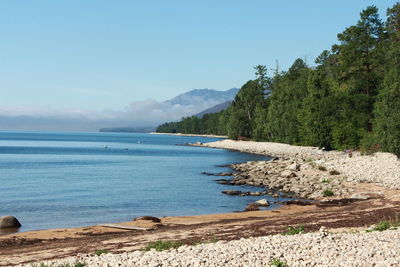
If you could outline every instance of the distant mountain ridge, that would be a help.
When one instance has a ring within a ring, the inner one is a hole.
[[[183,106],[199,104],[198,101],[207,102],[211,102],[218,103],[222,103],[228,101],[232,101],[240,89],[238,88],[234,88],[224,91],[219,91],[212,89],[194,89],[185,93],[179,95],[169,100],[164,101],[163,103],[175,105],[185,105]]]
[[[158,124],[169,121],[177,121],[184,117],[193,116],[197,116],[201,117],[206,114],[218,112],[227,108],[235,97],[240,89],[238,88],[232,88],[225,91],[220,91],[212,89],[194,89],[168,100],[161,102],[150,102],[152,110],[147,110],[141,106],[136,108],[135,113],[138,114],[142,114],[141,118],[145,119],[149,117],[152,111],[157,114],[173,114],[174,116],[170,116],[170,119],[166,117],[156,123],[147,125],[146,127],[136,124],[135,126],[117,127],[104,127],[99,130],[103,132],[146,132],[153,131]]]
[[[216,113],[226,109],[231,105],[232,101],[227,101],[216,105],[212,107],[202,111],[202,112],[192,115],[199,118],[202,118],[204,115],[212,113]]]

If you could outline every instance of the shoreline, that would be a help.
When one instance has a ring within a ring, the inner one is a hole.
[[[179,136],[196,137],[216,138],[220,138],[227,139],[228,137],[229,136],[217,135],[199,134],[191,134],[173,133],[163,133],[155,132],[151,132],[148,134],[161,135],[166,135]]]
[[[378,153],[372,156],[361,156],[358,152],[354,152],[351,157],[346,153],[335,151],[326,152],[312,147],[299,147],[282,144],[245,141],[223,140],[204,144],[195,144],[195,146],[218,148],[265,155],[279,158],[271,161],[249,162],[231,165],[238,172],[231,181],[262,187],[270,187],[283,192],[292,192],[293,185],[299,187],[299,196],[305,192],[305,198],[319,200],[309,205],[298,204],[284,205],[275,210],[240,212],[191,216],[178,216],[161,218],[159,223],[143,220],[119,223],[116,225],[140,228],[135,230],[111,228],[97,225],[87,227],[55,229],[24,232],[0,236],[0,246],[8,249],[4,251],[0,250],[0,264],[14,265],[24,263],[75,256],[79,253],[92,253],[97,249],[106,249],[114,253],[132,252],[144,247],[149,242],[159,240],[179,240],[186,244],[203,240],[211,235],[219,240],[236,240],[242,238],[280,234],[289,225],[304,225],[306,231],[316,231],[321,227],[326,227],[333,232],[363,231],[368,227],[386,218],[393,218],[400,213],[400,180],[396,174],[400,169],[400,162],[388,153]],[[336,180],[342,180],[337,184],[347,190],[335,189],[339,193],[328,197],[320,195],[324,186],[330,187]],[[332,180],[327,185],[321,181],[326,175]],[[88,248],[82,249],[81,242],[87,242],[91,244]],[[338,170],[340,175],[328,175],[331,170]],[[289,168],[291,172],[286,178],[281,174]],[[311,187],[314,189],[309,192],[303,190]],[[275,185],[270,184],[277,180],[281,181]],[[319,166],[324,166],[326,170],[319,170]],[[292,180],[300,183],[288,183]],[[283,172],[274,173],[277,169]],[[314,186],[318,183],[320,189]]]

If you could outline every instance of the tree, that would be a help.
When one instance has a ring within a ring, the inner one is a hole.
[[[386,25],[388,36],[388,41],[386,45],[387,52],[383,87],[378,96],[378,100],[375,106],[375,116],[374,131],[377,142],[381,145],[383,150],[394,153],[400,158],[400,3],[398,3],[388,10],[387,13],[388,17]]]

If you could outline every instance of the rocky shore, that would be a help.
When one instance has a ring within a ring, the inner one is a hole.
[[[357,194],[357,185],[361,183],[371,183],[392,189],[400,189],[400,162],[395,155],[388,153],[376,153],[372,155],[361,155],[360,152],[352,151],[343,152],[335,151],[324,151],[314,147],[293,146],[279,143],[242,141],[224,140],[216,142],[204,143],[197,146],[228,149],[274,157],[273,161],[248,162],[231,166],[240,173],[234,175],[231,184],[245,184],[266,187],[270,189],[287,193],[303,198],[314,199],[326,197],[342,197],[365,198],[365,194]]]
[[[212,244],[202,244],[194,246],[184,246],[168,251],[158,252],[153,249],[149,252],[137,251],[129,253],[93,255],[80,255],[56,261],[44,262],[45,266],[64,266],[69,263],[73,267],[77,262],[82,263],[86,266],[107,266],[114,267],[147,266],[151,267],[176,266],[271,266],[275,263],[280,263],[284,266],[350,266],[357,267],[380,266],[400,266],[400,230],[388,230],[384,232],[376,232],[330,233],[322,227],[319,232],[294,235],[289,236],[277,235],[236,240],[228,242],[222,241]],[[32,265],[19,265],[23,267]]]
[[[222,219],[199,222],[199,218],[192,218],[190,229],[185,218],[179,219],[181,224],[169,223],[167,219],[161,219],[161,228],[147,234],[113,234],[109,239],[105,233],[91,237],[93,242],[101,238],[105,238],[98,245],[111,247],[116,253],[108,253],[96,256],[86,250],[85,254],[54,260],[37,262],[55,266],[73,266],[77,262],[90,266],[268,266],[280,263],[284,266],[400,266],[400,216],[400,162],[394,155],[387,153],[378,153],[364,157],[359,152],[349,151],[345,152],[333,151],[328,152],[311,147],[302,147],[273,143],[224,140],[215,142],[193,145],[234,150],[243,152],[260,154],[272,157],[272,161],[247,162],[230,166],[237,172],[220,174],[221,178],[216,182],[232,185],[252,185],[264,188],[263,192],[251,193],[260,197],[265,194],[284,194],[306,199],[315,199],[310,206],[288,205],[276,211],[253,211],[222,216]],[[213,234],[221,241],[211,244],[184,245],[176,249],[159,252],[152,250],[146,252],[138,249],[145,247],[142,240],[186,240],[197,235],[201,236]],[[288,225],[305,226],[305,232],[293,235],[281,235]],[[371,225],[392,219],[391,227],[369,232]],[[227,191],[225,193],[240,196],[251,192]],[[82,243],[66,240],[73,243],[71,253]],[[18,255],[9,255],[9,261]],[[48,241],[50,247],[56,241]],[[18,266],[35,266],[30,264]],[[33,250],[29,245],[29,253]]]

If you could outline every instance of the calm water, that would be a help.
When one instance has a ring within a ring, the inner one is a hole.
[[[220,177],[201,175],[202,171],[213,172],[229,171],[228,169],[217,167],[217,165],[255,160],[265,160],[266,158],[259,156],[217,149],[201,148],[175,145],[198,141],[204,142],[217,140],[210,138],[188,137],[127,133],[62,133],[30,132],[0,132],[0,216],[11,215],[16,216],[24,226],[19,231],[54,228],[83,226],[96,224],[129,221],[136,216],[151,215],[155,216],[188,215],[229,212],[243,209],[247,203],[261,197],[234,197],[221,194],[222,190],[236,190],[257,191],[257,188],[245,186],[241,188],[218,184],[212,180]]]

